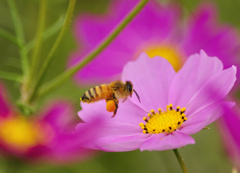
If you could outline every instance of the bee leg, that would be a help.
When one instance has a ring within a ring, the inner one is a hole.
[[[115,108],[112,118],[115,117],[116,113],[117,113],[118,105],[118,101],[116,100],[114,100],[116,108]]]
[[[127,100],[127,96],[122,102],[122,103],[126,101]]]

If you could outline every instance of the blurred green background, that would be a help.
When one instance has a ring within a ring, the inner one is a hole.
[[[137,151],[117,153],[108,153],[100,152],[94,157],[83,162],[77,162],[64,165],[34,164],[30,164],[18,172],[41,172],[64,172],[73,173],[78,172],[85,173],[92,172],[90,173],[127,172],[136,172],[140,173],[151,172],[166,172],[170,173],[181,172],[181,169],[172,150],[160,152],[143,152]],[[217,128],[217,124],[212,124],[209,130],[204,130],[192,136],[196,141],[196,145],[189,145],[179,150],[185,162],[189,172],[200,173],[206,172],[207,173],[213,172],[222,173],[231,172],[232,168],[230,161],[227,157]],[[21,19],[24,25],[25,38],[27,42],[34,38],[37,24],[39,4],[40,0],[16,0]],[[54,61],[52,64],[50,72],[45,81],[52,79],[56,75],[61,73],[66,67],[66,61],[71,52],[77,49],[77,45],[73,35],[73,29],[71,28],[65,37],[54,56]],[[78,119],[77,112],[80,108],[79,103],[79,98],[87,88],[81,88],[75,84],[72,80],[69,80],[45,97],[40,98],[38,107],[40,110],[42,105],[46,104],[49,100],[59,98],[65,98],[72,101],[75,106],[76,114],[76,119]],[[21,73],[19,55],[17,47],[4,38],[0,37],[0,70],[12,72]],[[219,12],[219,21],[223,23],[227,23],[232,25],[239,29],[240,25],[240,15],[239,10],[240,4],[239,0],[217,0],[212,2],[217,5]],[[89,12],[97,14],[104,13],[110,0],[78,0],[75,9],[75,14],[73,20],[80,14],[84,12]],[[48,5],[46,27],[51,26],[60,16],[65,14],[68,4],[68,0],[50,0]],[[14,27],[10,12],[8,7],[7,0],[0,0],[0,28],[4,29],[14,34]],[[6,80],[0,80],[8,89],[13,103],[20,97],[19,89],[19,84]],[[201,0],[178,0],[177,2],[184,6],[187,13],[193,11]],[[44,41],[44,43],[41,54],[42,60],[45,58],[56,38],[57,34]],[[4,162],[0,162],[0,166],[4,167]]]

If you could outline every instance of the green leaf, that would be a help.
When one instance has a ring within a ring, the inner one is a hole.
[[[0,29],[0,36],[8,40],[19,48],[20,48],[20,45],[19,45],[17,40],[15,36],[7,31],[6,31],[2,29]]]
[[[21,59],[22,64],[22,68],[24,76],[28,76],[29,70],[29,64],[26,50],[25,46],[25,42],[24,35],[23,26],[20,19],[20,15],[18,11],[17,6],[14,0],[9,0],[7,1],[10,8],[10,10],[12,17],[15,29],[16,35],[16,40],[19,46],[19,51]]]
[[[1,78],[9,80],[18,81],[16,82],[21,82],[22,78],[23,77],[19,74],[13,73],[8,72],[0,71],[0,78]]]

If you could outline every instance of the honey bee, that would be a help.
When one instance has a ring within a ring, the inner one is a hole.
[[[88,103],[98,102],[97,101],[105,99],[108,104],[108,101],[114,101],[115,105],[113,112],[113,117],[115,116],[117,112],[119,99],[123,99],[123,103],[127,98],[128,96],[132,97],[132,95],[133,91],[136,95],[140,103],[140,98],[136,91],[133,88],[133,83],[132,85],[131,81],[127,81],[124,83],[121,81],[115,81],[109,84],[104,84],[97,86],[94,87],[85,92],[81,98],[79,99],[83,102]]]

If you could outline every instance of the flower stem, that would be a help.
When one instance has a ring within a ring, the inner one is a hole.
[[[126,26],[140,11],[146,4],[149,1],[147,0],[141,0],[122,20],[105,38],[105,39],[101,41],[99,45],[83,58],[83,61],[70,68],[66,71],[64,72],[56,78],[44,85],[42,87],[40,90],[39,95],[41,95],[45,94],[51,90],[55,88],[74,75],[77,71],[83,67],[92,60],[108,46],[118,35]]]
[[[17,7],[14,0],[9,0],[6,2],[8,2],[12,16],[13,21],[15,29],[16,35],[16,40],[18,44],[19,48],[20,55],[22,63],[22,67],[23,73],[24,76],[28,76],[29,72],[29,66],[27,54],[25,44],[25,42],[23,28],[21,21],[19,17],[19,13],[18,12]]]
[[[37,92],[37,91],[41,84],[44,78],[44,77],[48,70],[53,59],[53,55],[57,49],[65,34],[69,27],[70,26],[73,15],[75,5],[76,1],[77,0],[70,0],[66,16],[63,26],[54,44],[46,58],[43,64],[37,77],[36,82],[33,86],[32,90],[32,94],[30,96],[28,101],[32,101],[35,96]]]
[[[37,76],[37,74],[39,67],[39,63],[42,43],[42,37],[44,29],[45,23],[46,14],[47,0],[42,0],[40,3],[39,13],[39,17],[36,34],[35,39],[36,37],[36,44],[33,51],[32,60],[29,77],[26,85],[28,89],[32,81],[34,81],[35,76]]]
[[[62,28],[64,20],[64,18],[62,15],[58,20],[47,29],[44,32],[42,36],[42,39],[45,40],[47,39],[59,31],[60,31],[61,27]],[[26,48],[28,53],[34,46],[35,48],[36,43],[36,39],[31,40],[28,44],[27,42]]]
[[[179,149],[173,149],[174,152],[177,158],[182,169],[183,173],[188,173],[188,171],[186,167],[180,154],[178,150]]]

